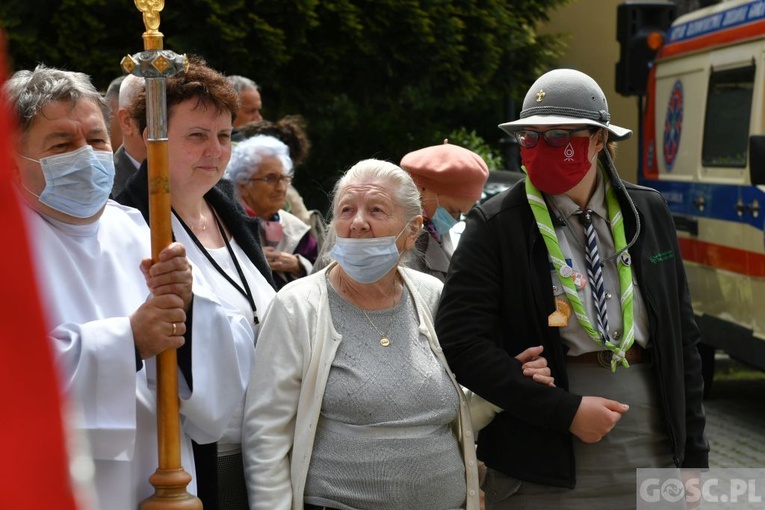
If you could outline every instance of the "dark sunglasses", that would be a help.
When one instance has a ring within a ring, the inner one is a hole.
[[[551,129],[543,132],[531,130],[525,130],[517,131],[515,135],[521,147],[528,148],[533,148],[538,144],[540,137],[544,137],[545,141],[549,146],[558,148],[566,146],[569,142],[572,134],[588,130],[594,129],[591,125],[586,127],[571,129]]]

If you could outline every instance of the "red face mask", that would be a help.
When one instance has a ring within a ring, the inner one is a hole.
[[[542,140],[533,148],[527,148],[521,147],[521,157],[529,178],[534,186],[540,191],[549,195],[556,195],[564,193],[578,184],[590,169],[589,151],[590,137],[572,137],[567,145],[563,147],[552,147]]]

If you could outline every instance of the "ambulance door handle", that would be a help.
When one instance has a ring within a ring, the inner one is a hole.
[[[741,198],[740,197],[734,207],[739,217],[743,217],[745,210],[749,207],[747,206],[746,206]]]
[[[699,211],[703,212],[705,208],[706,201],[703,195],[700,195],[699,197],[693,200],[693,204],[696,206]]]
[[[760,208],[758,200],[754,199],[752,203],[750,203],[747,207],[752,217],[756,218],[759,216]]]
[[[760,209],[759,202],[755,199],[752,203],[748,204],[744,204],[743,200],[739,199],[734,207],[739,217],[743,217],[744,213],[748,211],[752,216],[752,217],[757,218],[759,215]]]

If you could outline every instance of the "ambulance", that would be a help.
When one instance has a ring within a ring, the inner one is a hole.
[[[658,51],[648,75],[641,131],[638,182],[661,191],[672,211],[686,268],[693,305],[703,337],[702,355],[707,388],[711,387],[715,349],[723,350],[734,358],[765,371],[765,0],[729,0],[677,17],[666,32],[663,46]]]

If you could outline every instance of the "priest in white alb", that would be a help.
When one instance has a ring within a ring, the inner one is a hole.
[[[108,200],[115,174],[107,125],[108,109],[86,75],[39,66],[33,71],[19,71],[5,84],[4,92],[18,120],[19,132],[14,147],[14,180],[27,211],[28,228],[35,251],[38,284],[48,317],[50,333],[64,389],[82,408],[81,426],[88,438],[95,468],[94,479],[101,509],[132,510],[154,491],[147,480],[157,467],[155,355],[168,348],[178,348],[182,465],[194,476],[191,440],[204,443],[218,441],[233,412],[242,401],[254,355],[253,331],[243,316],[222,304],[206,287],[203,280],[186,259],[184,246],[174,242],[161,252],[158,263],[152,265],[149,228],[139,212]],[[187,489],[195,494],[194,480]]]

